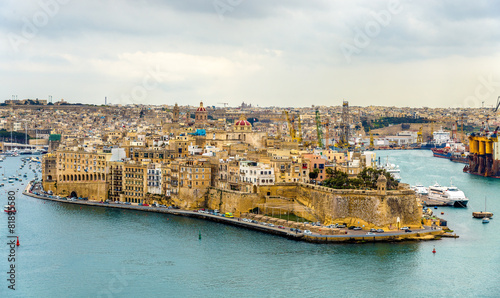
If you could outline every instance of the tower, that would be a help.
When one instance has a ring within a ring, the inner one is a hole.
[[[377,180],[377,191],[379,195],[386,195],[387,183],[387,178],[384,176],[386,175],[380,174]]]
[[[349,120],[349,110],[348,101],[343,101],[341,120],[340,128],[340,132],[339,147],[344,148],[348,148],[349,144],[348,142],[349,140],[349,131],[350,127]]]
[[[179,108],[177,103],[175,103],[175,105],[173,109],[173,111],[172,122],[177,123],[179,122]]]

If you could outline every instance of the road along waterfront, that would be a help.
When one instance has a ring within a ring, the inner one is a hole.
[[[377,242],[409,241],[420,240],[434,240],[439,239],[443,232],[441,228],[432,229],[426,226],[421,229],[414,229],[410,232],[399,230],[390,231],[387,233],[376,233],[367,234],[366,231],[351,231],[343,228],[340,235],[323,235],[314,233],[306,234],[303,232],[298,233],[288,228],[281,229],[277,227],[266,226],[255,223],[242,221],[242,218],[235,217],[231,218],[218,215],[203,213],[196,211],[176,209],[172,209],[161,207],[130,205],[82,200],[70,200],[44,195],[39,195],[32,193],[31,189],[33,184],[32,180],[26,187],[23,194],[40,199],[69,204],[82,205],[106,208],[113,208],[146,212],[165,213],[181,216],[197,218],[245,228],[259,231],[295,240],[317,243],[327,243],[350,242],[356,243]]]

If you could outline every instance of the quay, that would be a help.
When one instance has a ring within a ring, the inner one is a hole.
[[[194,211],[178,209],[171,209],[163,207],[143,206],[80,200],[75,201],[35,194],[30,191],[33,180],[27,184],[23,192],[24,195],[39,199],[69,204],[129,210],[147,212],[161,213],[207,220],[271,234],[294,240],[315,243],[357,243],[380,242],[418,241],[427,240],[438,240],[443,236],[444,232],[441,228],[433,228],[423,225],[423,229],[413,230],[410,232],[395,230],[382,233],[374,233],[367,235],[366,230],[356,231],[342,229],[341,235],[323,235],[315,233],[308,234],[293,232],[287,226],[283,229],[275,227],[266,226],[256,223],[242,221],[242,218],[231,218]]]

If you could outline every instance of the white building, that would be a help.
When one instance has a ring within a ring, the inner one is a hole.
[[[203,155],[206,156],[215,156],[216,152],[219,152],[220,150],[220,149],[214,146],[210,146],[208,145],[204,148],[202,156]]]
[[[158,164],[153,163],[149,165],[148,164],[147,175],[147,192],[153,194],[161,194],[162,192],[162,179],[161,166]]]
[[[240,181],[243,182],[251,183],[254,185],[274,185],[275,181],[274,168],[272,168],[270,164],[266,164],[249,161],[240,161]]]
[[[18,122],[14,122],[13,125],[13,131],[18,131],[23,130],[23,128],[22,123]]]
[[[188,153],[191,155],[201,155],[203,151],[204,150],[196,145],[191,145],[189,146],[188,147]]]

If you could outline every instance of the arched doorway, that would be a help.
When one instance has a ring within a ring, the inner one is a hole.
[[[74,191],[72,191],[70,195],[70,197],[78,197],[76,192]]]

